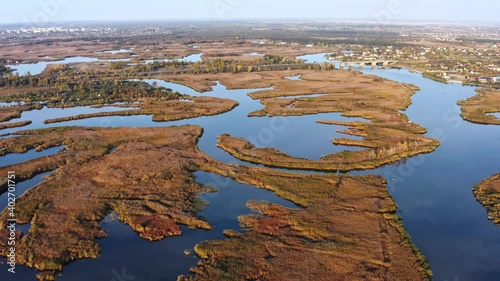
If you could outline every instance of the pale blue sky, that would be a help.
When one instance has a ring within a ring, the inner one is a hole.
[[[34,22],[38,24],[50,21],[109,20],[145,20],[149,19],[176,20],[198,20],[203,19],[226,20],[255,18],[259,19],[284,18],[300,19],[298,18],[340,20],[344,19],[377,20],[385,22],[401,20],[436,21],[462,21],[500,22],[500,1],[494,0],[459,1],[455,0],[349,0],[345,1],[319,0],[296,1],[292,0],[143,0],[139,1],[125,0],[17,0],[17,1],[3,1],[0,23]]]

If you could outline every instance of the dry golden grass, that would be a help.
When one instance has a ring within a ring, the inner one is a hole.
[[[0,140],[1,154],[5,154],[65,145],[66,152],[3,168],[17,170],[19,178],[26,179],[42,172],[57,169],[55,173],[36,187],[28,191],[18,202],[19,223],[31,223],[30,235],[23,237],[18,247],[18,262],[43,271],[39,278],[50,278],[67,263],[76,259],[97,257],[100,249],[97,240],[105,235],[98,224],[110,210],[116,211],[121,221],[127,224],[145,239],[156,240],[181,233],[179,225],[207,229],[211,226],[195,214],[204,206],[196,196],[209,190],[194,182],[191,172],[201,170],[231,177],[240,182],[271,190],[280,196],[294,202],[304,209],[288,209],[278,205],[250,202],[249,206],[262,214],[241,217],[241,223],[249,229],[242,234],[227,230],[228,240],[206,242],[196,246],[196,252],[204,259],[195,270],[197,280],[418,280],[428,279],[430,273],[425,260],[412,244],[395,212],[396,207],[385,187],[385,181],[379,176],[354,177],[331,175],[309,175],[279,172],[264,168],[246,167],[221,163],[201,153],[195,144],[203,129],[195,126],[166,128],[118,128],[56,128],[24,132],[22,137]],[[326,156],[323,161],[346,165],[351,169],[358,161],[364,167],[372,167],[368,161],[396,161],[400,158],[434,149],[438,142],[420,136],[426,129],[408,122],[407,117],[396,112],[408,106],[415,88],[353,72],[338,71],[326,72],[302,71],[303,81],[290,81],[282,77],[297,75],[295,71],[232,74],[182,75],[169,76],[169,80],[202,90],[219,80],[231,89],[275,87],[275,91],[253,92],[252,97],[261,100],[265,107],[253,115],[298,115],[322,112],[341,112],[347,116],[357,116],[369,119],[369,123],[345,123],[349,128],[345,133],[365,137],[364,141],[350,144],[369,147],[368,153]],[[196,98],[194,103],[166,102],[145,104],[142,109],[161,118],[188,118],[194,114],[208,115],[229,110],[237,105],[235,101],[212,98]],[[279,165],[311,165],[307,160],[294,158],[269,149],[257,150],[242,140],[222,136],[221,144],[253,157],[258,162],[270,156]],[[329,94],[318,98],[304,99],[276,99],[276,97],[319,93]],[[6,213],[2,214],[1,226],[5,225]],[[7,234],[4,228],[0,232],[0,239]],[[339,143],[349,144],[349,140],[335,140]],[[86,118],[94,116],[78,116],[73,118]]]
[[[500,125],[500,119],[492,115],[487,115],[490,113],[495,113],[500,112],[500,90],[492,90],[482,89],[477,91],[478,93],[477,95],[468,99],[464,101],[460,101],[459,104],[462,108],[462,112],[461,116],[466,120],[474,123],[485,124],[489,124]]]
[[[91,41],[76,39],[74,40],[51,40],[50,48],[47,47],[47,43],[43,41],[38,42],[33,41],[28,44],[15,42],[9,42],[0,45],[0,57],[7,58],[14,60],[35,62],[41,60],[48,61],[80,56],[104,59],[116,59],[131,58],[131,53],[103,54],[97,53],[106,50],[112,50],[116,47],[110,42],[104,41]],[[141,59],[155,59],[180,58],[197,52],[184,44],[159,40],[153,40],[151,41],[143,41],[140,46],[136,46],[128,44],[124,44],[120,47],[126,49],[134,48],[133,53],[140,56],[132,58],[135,60]],[[42,58],[49,55],[52,59]]]
[[[103,112],[79,115],[45,120],[44,123],[54,123],[98,117],[119,116],[146,115],[153,115],[152,119],[157,122],[181,120],[205,116],[211,116],[221,114],[230,111],[239,105],[237,102],[232,100],[212,97],[193,97],[189,99],[194,102],[186,102],[178,100],[157,101],[152,99],[141,99],[142,103],[134,110],[127,110],[108,112]]]
[[[493,220],[496,224],[500,224],[500,174],[496,174],[482,182],[474,187],[474,193],[479,202],[485,206],[488,210],[488,214],[489,218]]]
[[[26,126],[32,123],[32,121],[19,121],[21,122],[5,123],[0,123],[0,130],[11,128],[21,127]]]

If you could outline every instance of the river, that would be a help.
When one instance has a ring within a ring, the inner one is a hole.
[[[404,112],[414,122],[428,128],[428,136],[439,139],[443,144],[431,154],[417,156],[395,164],[372,170],[351,173],[356,175],[365,174],[380,174],[388,180],[388,188],[399,207],[398,212],[414,242],[428,259],[434,274],[433,280],[475,280],[500,281],[500,228],[487,219],[486,209],[476,201],[471,190],[475,184],[500,171],[500,127],[471,124],[461,119],[457,101],[475,95],[475,88],[454,84],[444,84],[430,80],[407,70],[379,69],[363,69],[363,73],[376,75],[396,81],[417,85],[422,89],[414,96],[412,105]],[[227,178],[198,171],[195,178],[199,183],[211,185],[220,189],[218,193],[201,195],[210,205],[199,214],[215,226],[211,231],[183,229],[184,235],[153,243],[142,240],[128,227],[119,222],[107,219],[100,224],[110,235],[100,241],[103,250],[99,259],[76,261],[65,267],[62,275],[55,280],[111,280],[124,271],[130,276],[136,276],[138,280],[175,280],[179,274],[188,274],[189,268],[197,263],[197,258],[184,256],[184,249],[192,249],[196,243],[209,239],[223,239],[223,229],[240,229],[236,217],[251,212],[244,204],[249,200],[265,200],[294,207],[294,205],[268,191],[237,183]],[[336,113],[296,117],[248,118],[247,114],[263,107],[260,103],[249,98],[247,94],[259,89],[229,90],[219,83],[208,93],[198,93],[184,86],[157,80],[147,80],[183,93],[195,96],[204,95],[232,98],[241,104],[232,111],[221,115],[172,122],[154,123],[149,116],[95,118],[47,125],[35,121],[29,128],[72,125],[117,127],[124,126],[150,127],[194,124],[202,126],[205,130],[199,144],[201,151],[220,161],[249,165],[236,159],[216,146],[217,136],[224,133],[244,138],[260,147],[272,147],[298,157],[317,159],[322,155],[343,150],[347,147],[332,146],[331,139],[345,136],[334,132],[342,127],[317,124],[315,120],[362,120],[358,118],[345,118]],[[11,122],[46,118],[49,109],[22,113],[22,117]],[[20,266],[15,280],[35,280],[35,271]],[[6,266],[0,264],[0,279],[13,280],[11,275],[7,275]],[[80,108],[75,108],[59,114],[73,115]],[[1,133],[11,132],[19,129],[1,130]],[[34,158],[42,156],[30,151]],[[29,183],[35,186],[40,178]],[[310,145],[313,138],[316,145]]]
[[[28,73],[32,75],[37,75],[41,73],[48,65],[61,64],[82,63],[105,62],[129,62],[132,60],[130,58],[118,59],[101,59],[93,57],[83,57],[79,56],[77,57],[68,57],[62,60],[44,61],[40,61],[36,63],[25,63],[6,65],[12,69],[13,69],[13,73],[17,73],[21,76],[27,75]],[[140,63],[152,63],[156,61],[163,61],[161,62],[173,61],[196,62],[201,61],[202,54],[194,54],[178,59],[152,60],[143,61]],[[101,53],[107,53],[111,54],[124,53],[131,51],[132,50],[120,50],[106,51]],[[41,57],[44,58],[50,58],[48,57]],[[135,55],[131,55],[132,57]]]

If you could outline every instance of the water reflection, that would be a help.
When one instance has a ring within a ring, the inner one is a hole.
[[[231,179],[216,175],[203,172],[195,172],[196,181],[201,184],[206,184],[219,188],[219,192],[202,195],[202,199],[207,201],[208,205],[199,215],[211,223],[213,227],[211,231],[201,230],[191,230],[182,226],[183,235],[179,237],[170,237],[160,241],[152,243],[140,238],[130,227],[109,216],[101,223],[101,227],[108,233],[108,237],[99,241],[103,249],[98,260],[79,260],[65,267],[62,277],[56,280],[85,281],[94,279],[103,280],[112,280],[114,271],[121,273],[124,268],[128,276],[134,276],[139,280],[149,281],[168,280],[176,280],[178,275],[189,274],[190,267],[195,265],[199,259],[193,255],[186,256],[184,249],[192,250],[196,244],[206,240],[219,239],[224,239],[223,231],[226,229],[241,230],[237,217],[242,214],[248,214],[252,211],[246,207],[246,203],[250,200],[271,202],[296,209],[295,205],[277,196],[272,192],[236,182]]]

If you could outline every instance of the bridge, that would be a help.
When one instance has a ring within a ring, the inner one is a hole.
[[[364,68],[366,66],[372,66],[370,67],[375,68],[378,66],[388,67],[390,64],[394,64],[398,63],[398,61],[392,60],[367,60],[365,61],[358,61],[338,62],[332,62],[332,64],[340,64],[341,69],[343,65],[345,67],[354,68],[357,64],[360,68]]]

